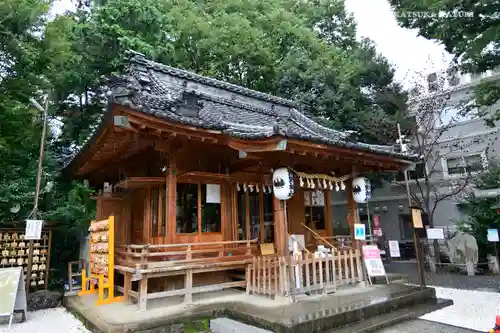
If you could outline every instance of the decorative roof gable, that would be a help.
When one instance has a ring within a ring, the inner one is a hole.
[[[111,91],[110,103],[119,105],[176,123],[194,126],[199,128],[215,130],[232,137],[249,140],[266,138],[277,135],[290,138],[366,151],[379,154],[392,156],[403,159],[409,159],[408,155],[395,152],[392,146],[371,145],[352,141],[349,133],[326,128],[308,117],[299,111],[299,103],[267,94],[151,61],[142,54],[129,50],[126,54],[129,62],[123,74],[111,77],[107,82]]]

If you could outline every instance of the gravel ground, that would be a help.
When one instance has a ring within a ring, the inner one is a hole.
[[[480,331],[487,332],[494,326],[496,316],[500,314],[500,293],[469,290],[450,289],[450,288],[435,287],[438,298],[449,299],[453,299],[454,305],[444,308],[421,317],[423,319]]]
[[[85,328],[81,322],[63,308],[56,308],[54,309],[42,310],[28,313],[27,321],[23,323],[18,323],[14,322],[12,325],[11,330],[8,330],[8,320],[6,323],[4,316],[0,322],[0,333],[78,333],[90,333],[90,331]]]
[[[500,279],[498,276],[484,275],[469,276],[456,273],[443,273],[445,272],[435,273],[425,272],[426,285],[438,286],[450,288],[473,290],[478,290],[496,292],[500,292]],[[386,271],[392,273],[398,273],[407,275],[410,283],[415,284],[419,284],[419,276],[416,262],[393,262],[389,264],[385,264]]]

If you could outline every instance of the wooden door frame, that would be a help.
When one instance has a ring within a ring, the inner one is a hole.
[[[260,227],[259,232],[259,242],[263,244],[265,237],[264,212],[264,191],[260,190],[257,197],[259,204],[259,212],[258,210],[259,218],[259,223]],[[244,191],[245,197],[245,232],[246,240],[250,240],[250,218],[251,220],[250,211],[250,191],[246,190],[248,191]],[[236,190],[236,199],[233,207],[234,207],[236,221],[240,222],[239,221],[239,206],[238,206],[240,191]],[[235,228],[235,235],[234,239],[238,241],[238,228]],[[273,215],[273,229],[275,223]]]

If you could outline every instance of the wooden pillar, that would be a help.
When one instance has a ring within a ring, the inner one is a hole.
[[[176,216],[177,212],[176,210],[177,178],[177,172],[175,159],[171,157],[169,161],[166,179],[166,209],[167,215],[166,220],[166,224],[167,239],[170,244],[175,243],[176,229]]]
[[[236,185],[232,183],[230,183],[230,203],[231,207],[230,208],[231,212],[230,225],[228,229],[230,233],[230,238],[227,239],[230,240],[238,240],[238,203],[237,199],[238,193]]]
[[[125,302],[129,303],[129,292],[131,289],[131,273],[127,272],[125,272],[124,277],[124,288],[123,295]]]
[[[275,244],[277,251],[278,255],[285,255],[287,252],[286,245],[287,247],[286,237],[288,237],[288,232],[286,228],[285,214],[286,214],[284,207],[284,203],[273,196],[274,219],[275,237]]]
[[[348,222],[350,230],[350,234],[353,240],[353,247],[355,248],[359,248],[359,242],[354,242],[354,224],[358,222],[357,221],[356,202],[354,201],[353,192],[352,182],[347,182],[346,187],[348,206]]]
[[[147,188],[144,193],[143,202],[144,211],[143,218],[143,244],[147,244],[151,242],[152,238],[151,228],[152,218],[151,192],[151,188]]]
[[[139,285],[139,307],[140,311],[145,311],[147,308],[147,303],[148,283],[148,278],[149,277],[145,276],[140,280]]]
[[[327,236],[333,236],[333,221],[332,208],[331,191],[324,191],[325,211],[325,220]]]

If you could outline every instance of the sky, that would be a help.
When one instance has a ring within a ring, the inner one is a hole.
[[[385,56],[396,67],[396,80],[402,82],[404,86],[408,87],[408,82],[415,82],[413,78],[421,76],[437,70],[446,68],[452,57],[444,51],[444,47],[438,44],[434,41],[428,40],[422,37],[417,37],[417,31],[403,28],[398,26],[395,16],[390,7],[388,0],[345,0],[347,10],[354,14],[358,27],[358,37],[367,37],[373,40],[376,44],[378,52]],[[71,0],[58,0],[53,8],[53,14],[63,13],[68,10],[72,9],[73,5]]]
[[[399,81],[406,81],[419,73],[426,74],[437,70],[446,68],[452,57],[445,51],[443,46],[434,41],[429,40],[422,37],[417,37],[417,30],[406,29],[398,26],[395,15],[391,9],[388,0],[345,0],[347,10],[353,14],[357,22],[357,29],[358,37],[367,37],[373,40],[376,44],[377,50],[387,58],[396,68],[396,79]]]

